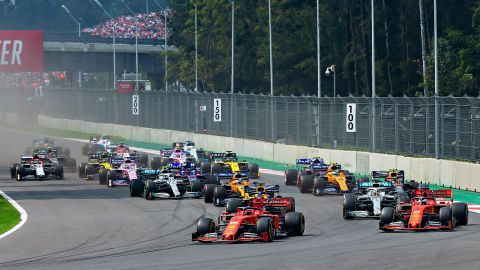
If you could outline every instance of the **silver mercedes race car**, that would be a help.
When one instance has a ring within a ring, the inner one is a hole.
[[[390,207],[394,208],[399,201],[409,201],[408,195],[402,192],[398,192],[394,187],[392,182],[359,182],[355,193],[344,194],[343,211],[343,216],[345,219],[362,218],[372,217],[379,218],[382,210],[385,207]]]

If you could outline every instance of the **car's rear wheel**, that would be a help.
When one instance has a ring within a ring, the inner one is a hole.
[[[299,188],[301,193],[308,193],[312,191],[313,185],[313,176],[311,175],[301,175],[300,178],[301,178],[301,182]]]
[[[54,168],[54,174],[57,179],[62,180],[64,179],[64,171],[62,166],[60,165],[56,165]]]
[[[285,229],[288,236],[300,236],[304,234],[305,226],[305,218],[303,214],[304,213],[296,212],[288,212],[285,216]]]
[[[204,198],[204,202],[207,203],[213,203],[214,201],[214,192],[216,185],[214,184],[206,184],[204,187],[203,192]]]
[[[248,164],[249,177],[254,179],[259,178],[259,168],[258,164],[254,164],[254,163],[252,164]]]
[[[211,164],[208,162],[201,162],[200,167],[199,165],[201,172],[202,173],[210,173]]]
[[[133,197],[141,196],[144,188],[142,179],[135,179],[131,181],[129,186],[130,196]]]
[[[321,176],[318,176],[313,179],[313,194],[316,196],[321,196],[326,188],[326,182],[325,178]]]
[[[82,179],[83,178],[85,178],[86,164],[87,163],[81,163],[78,168],[78,177]]]
[[[298,170],[296,169],[288,169],[285,173],[285,177],[284,179],[285,185],[295,185],[297,180]]]
[[[203,186],[201,182],[199,181],[192,181],[191,184],[191,192],[201,192],[203,188]]]
[[[230,214],[237,212],[238,207],[241,205],[242,201],[241,199],[229,199],[226,205],[226,211],[229,215]]]
[[[214,190],[213,198],[213,202],[215,205],[219,205],[227,196],[227,194],[226,189],[222,186],[216,186]]]
[[[148,180],[145,184],[144,189],[144,198],[147,200],[154,200],[155,198],[152,193],[155,193],[156,191],[155,184],[152,180]]]
[[[107,183],[108,187],[113,187],[113,181],[117,180],[118,179],[118,175],[116,171],[112,170],[110,170],[109,172],[108,170],[107,177]]]
[[[105,185],[107,184],[108,174],[108,170],[104,168],[100,168],[99,171],[99,184],[101,185]]]
[[[454,203],[453,204],[453,214],[455,218],[455,225],[458,226],[464,226],[468,224],[468,205],[465,203],[460,202],[456,202]]]
[[[216,163],[212,163],[211,166],[211,173],[213,174],[217,174],[221,172],[221,165]]]
[[[159,157],[153,157],[151,163],[151,168],[155,170],[159,170],[161,167],[161,158]]]

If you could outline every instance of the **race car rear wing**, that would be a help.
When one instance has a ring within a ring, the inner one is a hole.
[[[380,182],[358,182],[358,188],[362,188],[377,187],[393,187],[393,183],[391,182],[382,182],[378,181]]]
[[[163,157],[168,157],[172,154],[174,150],[169,148],[162,148],[164,149],[160,149],[160,155]]]
[[[432,190],[428,189],[426,190],[422,189],[419,189],[415,190],[415,197],[437,198],[453,199],[453,190],[449,189],[443,190]]]
[[[382,178],[382,179],[387,177],[390,171],[372,171],[372,178]],[[403,170],[399,170],[395,173],[397,174],[396,177],[403,178],[405,177],[405,174]]]

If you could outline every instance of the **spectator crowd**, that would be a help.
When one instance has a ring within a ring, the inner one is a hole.
[[[91,36],[109,38],[113,37],[113,26],[115,23],[115,38],[135,38],[137,22],[138,20],[138,39],[163,39],[166,31],[168,36],[170,34],[165,27],[164,16],[170,17],[174,12],[170,9],[166,9],[160,12],[154,12],[146,14],[136,14],[135,16],[127,15],[118,17],[103,24],[97,25],[93,27],[83,29],[82,32],[91,34]]]

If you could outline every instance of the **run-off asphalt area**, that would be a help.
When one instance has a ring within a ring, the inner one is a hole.
[[[451,232],[397,233],[379,233],[377,220],[344,220],[341,216],[341,196],[318,197],[299,193],[296,187],[284,187],[282,177],[263,175],[263,182],[280,184],[283,196],[295,196],[298,211],[304,212],[306,219],[306,233],[301,237],[279,239],[272,243],[216,244],[198,244],[190,241],[197,219],[205,215],[216,218],[222,209],[204,204],[202,200],[163,200],[147,201],[142,198],[129,198],[128,188],[110,188],[76,178],[76,174],[66,174],[66,180],[33,181],[18,182],[9,179],[7,168],[34,139],[43,137],[4,129],[0,129],[0,167],[0,188],[25,208],[29,216],[28,222],[19,230],[0,241],[0,269],[411,269],[477,269],[480,264],[480,230],[478,214],[470,213],[470,225]],[[56,144],[69,146],[78,164],[84,159],[80,154],[81,143],[57,139]]]

